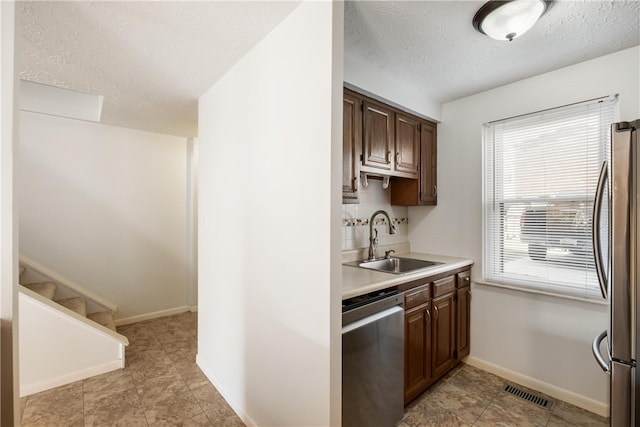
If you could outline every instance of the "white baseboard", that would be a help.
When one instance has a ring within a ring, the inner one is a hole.
[[[81,380],[123,368],[123,360],[115,360],[103,365],[67,374],[48,380],[32,384],[21,385],[20,390],[20,397],[22,397],[30,395]]]
[[[609,404],[586,397],[573,392],[522,374],[505,368],[475,357],[469,356],[463,361],[470,365],[486,371],[516,383],[543,393],[604,417],[609,417]]]
[[[196,305],[194,306],[190,306],[189,311],[192,312],[197,312],[198,310],[198,306]]]
[[[228,392],[222,385],[217,378],[202,362],[199,353],[196,357],[196,363],[208,379],[234,411],[247,427],[257,427],[256,422],[244,412],[243,408],[234,400],[230,398]]]
[[[169,309],[157,311],[129,317],[116,319],[114,321],[116,326],[122,326],[143,321],[148,320],[164,317],[187,312],[192,311],[192,307],[188,306],[182,306]]]

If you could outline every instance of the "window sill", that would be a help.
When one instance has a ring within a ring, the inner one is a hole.
[[[590,299],[558,293],[548,292],[543,291],[530,288],[520,287],[516,285],[512,285],[492,282],[481,280],[474,280],[475,284],[486,286],[502,288],[526,293],[535,294],[558,298],[566,299],[599,305],[608,305],[608,301],[602,298],[596,299]]]

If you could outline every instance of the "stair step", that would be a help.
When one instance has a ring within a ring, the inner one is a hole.
[[[103,311],[101,312],[91,313],[87,315],[87,319],[88,318],[116,332],[116,328],[112,313],[108,311]]]
[[[51,282],[41,282],[37,283],[27,284],[21,285],[47,298],[52,300],[57,288],[56,284]]]
[[[86,309],[86,302],[84,298],[78,297],[72,297],[70,298],[56,300],[57,303],[85,317],[87,316]]]

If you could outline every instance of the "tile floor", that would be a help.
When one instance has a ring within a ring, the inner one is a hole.
[[[609,426],[608,419],[520,386],[518,387],[538,396],[548,399],[550,403],[548,409],[544,409],[507,393],[502,390],[507,381],[501,378],[466,364],[460,364],[405,408],[405,416],[397,427],[449,426],[453,427],[472,426],[484,427],[503,426],[526,427],[532,426],[549,427],[574,426]]]
[[[99,426],[213,426],[238,427],[245,426],[195,364],[197,336],[197,313],[185,313],[177,315],[120,327],[118,331],[129,338],[130,344],[126,349],[126,368],[22,398],[22,426],[52,427]]]
[[[126,350],[126,368],[26,397],[21,399],[22,414],[22,426],[52,427],[113,426],[209,426],[238,427],[245,426],[195,364],[197,317],[196,313],[186,313],[117,328],[131,340]],[[408,406],[403,419],[396,427],[459,426],[549,426],[608,426],[608,420],[551,398],[550,410],[544,410],[500,391],[505,381],[498,377],[467,365],[460,365]]]

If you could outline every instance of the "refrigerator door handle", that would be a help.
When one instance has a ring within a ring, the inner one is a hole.
[[[594,252],[595,264],[598,280],[603,298],[607,300],[607,289],[606,280],[604,276],[604,269],[602,257],[602,253],[599,227],[601,214],[602,200],[604,189],[604,185],[607,178],[608,172],[607,162],[605,161],[602,166],[597,186],[592,216],[592,241]]]
[[[595,358],[598,363],[604,372],[610,374],[611,368],[609,361],[605,359],[601,353],[600,349],[600,345],[603,340],[607,338],[607,329],[594,338],[592,344],[592,351]]]

